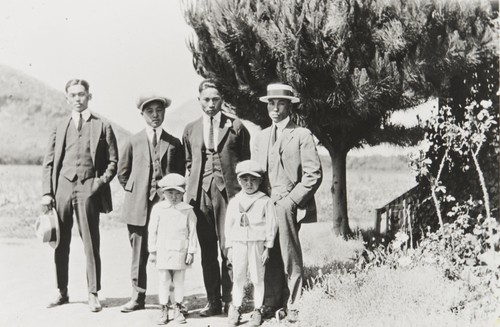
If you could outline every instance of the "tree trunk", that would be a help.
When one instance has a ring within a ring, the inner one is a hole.
[[[352,233],[349,226],[347,206],[346,168],[346,160],[347,152],[341,150],[334,146],[328,149],[329,150],[332,166],[332,184],[331,189],[333,204],[333,229],[336,236],[341,235],[345,238],[350,237]]]

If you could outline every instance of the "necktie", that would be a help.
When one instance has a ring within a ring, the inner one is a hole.
[[[275,124],[273,127],[271,138],[271,146],[275,146],[274,145],[277,139],[277,127]]]
[[[83,122],[83,118],[81,112],[79,115],[78,127],[77,128],[78,132],[80,132],[82,127]]]
[[[210,117],[210,123],[208,139],[208,150],[213,151],[214,149],[214,132],[213,121],[213,117]]]
[[[153,129],[153,137],[152,141],[153,147],[155,147],[156,149],[157,143],[157,138],[156,131],[157,130]]]

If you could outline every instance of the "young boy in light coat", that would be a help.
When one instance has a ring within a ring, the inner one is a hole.
[[[171,301],[174,305],[173,320],[179,323],[186,323],[185,318],[181,311],[184,294],[184,287],[185,269],[191,266],[197,247],[196,218],[192,206],[182,201],[185,190],[185,178],[178,174],[173,173],[165,176],[157,183],[164,199],[156,204],[152,209],[150,222],[148,228],[149,237],[148,242],[148,250],[150,254],[150,261],[155,262],[159,273],[159,299],[162,309],[162,313],[157,323],[161,325],[167,323],[169,318],[167,305],[169,297],[171,282],[174,286],[174,292]]]
[[[264,297],[264,281],[265,265],[269,258],[269,249],[273,246],[277,228],[273,202],[268,196],[259,190],[262,179],[263,171],[259,163],[251,160],[239,162],[236,168],[237,179],[242,189],[229,203],[227,208],[225,225],[226,245],[228,249],[228,258],[233,265],[233,302],[228,314],[228,326],[235,326],[239,324],[241,316],[239,311],[244,295],[244,287],[247,280],[247,273],[254,287],[254,309],[248,325],[253,326],[259,326],[262,322],[262,316],[261,309]]]

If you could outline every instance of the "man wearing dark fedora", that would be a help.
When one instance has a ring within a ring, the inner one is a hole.
[[[59,243],[55,250],[55,259],[58,295],[47,307],[52,307],[64,304],[69,302],[68,289],[68,267],[73,215],[76,218],[86,257],[86,267],[89,297],[88,301],[91,311],[96,312],[102,309],[97,294],[101,287],[101,273],[99,219],[100,212],[109,213],[112,209],[111,193],[109,183],[115,177],[118,158],[116,139],[110,124],[95,116],[88,108],[88,104],[92,97],[89,91],[89,84],[85,80],[76,79],[68,81],[65,88],[67,101],[72,107],[71,116],[63,120],[50,136],[48,149],[43,162],[43,173],[42,188],[43,192],[42,205],[48,210],[54,205],[59,217],[60,236]]]
[[[199,312],[201,316],[211,316],[222,313],[222,300],[224,304],[224,310],[227,314],[231,302],[232,280],[232,268],[227,259],[224,230],[226,210],[229,199],[236,195],[241,190],[235,171],[236,163],[250,158],[249,133],[239,119],[232,117],[221,111],[222,98],[217,84],[211,80],[203,80],[199,87],[199,101],[202,111],[202,117],[188,124],[184,130],[183,137],[186,159],[186,167],[189,173],[187,181],[187,202],[194,207],[197,218],[197,231],[201,252],[201,260],[204,281],[208,302],[207,306]],[[220,250],[222,268],[218,260]]]
[[[132,252],[131,274],[132,288],[132,297],[121,309],[122,312],[130,312],[144,308],[145,304],[147,281],[146,268],[149,254],[147,246],[148,242],[148,225],[152,207],[160,200],[157,183],[164,176],[170,173],[176,173],[184,175],[185,171],[184,154],[181,141],[163,130],[162,126],[165,116],[165,110],[171,105],[171,100],[160,94],[151,93],[140,96],[137,101],[137,106],[146,124],[145,129],[130,137],[121,154],[118,169],[118,179],[125,192],[123,210],[123,218],[127,225]]]
[[[277,312],[277,317],[281,319],[285,317],[291,322],[297,321],[297,313],[296,304],[302,292],[303,274],[303,263],[299,232],[302,223],[317,221],[314,195],[322,180],[322,170],[319,157],[312,134],[308,129],[297,126],[290,118],[293,104],[301,101],[293,94],[293,90],[289,85],[281,84],[270,84],[267,88],[267,96],[260,97],[260,101],[267,103],[268,113],[272,121],[272,125],[260,132],[256,139],[255,159],[266,169],[267,181],[267,190],[275,204],[276,218],[278,226],[278,236],[270,254],[270,261],[266,267],[264,306],[275,308],[280,308]],[[284,276],[286,283],[282,285]]]

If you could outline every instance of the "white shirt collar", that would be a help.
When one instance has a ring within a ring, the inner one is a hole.
[[[79,120],[80,118],[80,112],[82,116],[84,122],[86,122],[90,119],[91,113],[89,109],[87,108],[81,112],[75,111],[77,110],[72,110],[71,115],[72,115],[72,119],[76,127],[78,127]]]
[[[215,115],[213,116],[214,126],[219,126],[214,124],[216,123],[214,122],[220,122],[221,118],[221,111],[220,111]],[[203,112],[203,117],[204,123],[210,123],[210,116]]]
[[[192,206],[182,201],[175,205],[171,205],[173,204],[165,198],[163,200],[163,204],[165,208],[171,208],[179,210],[184,210],[191,209],[192,207]]]
[[[162,125],[156,128],[152,128],[151,126],[147,125],[146,127],[146,131],[149,141],[152,142],[153,138],[153,130],[155,130],[156,131],[157,141],[159,140],[161,135],[163,131]]]
[[[277,123],[272,122],[274,126],[277,126],[278,131],[282,131],[288,124],[290,120],[290,118],[289,116]]]

